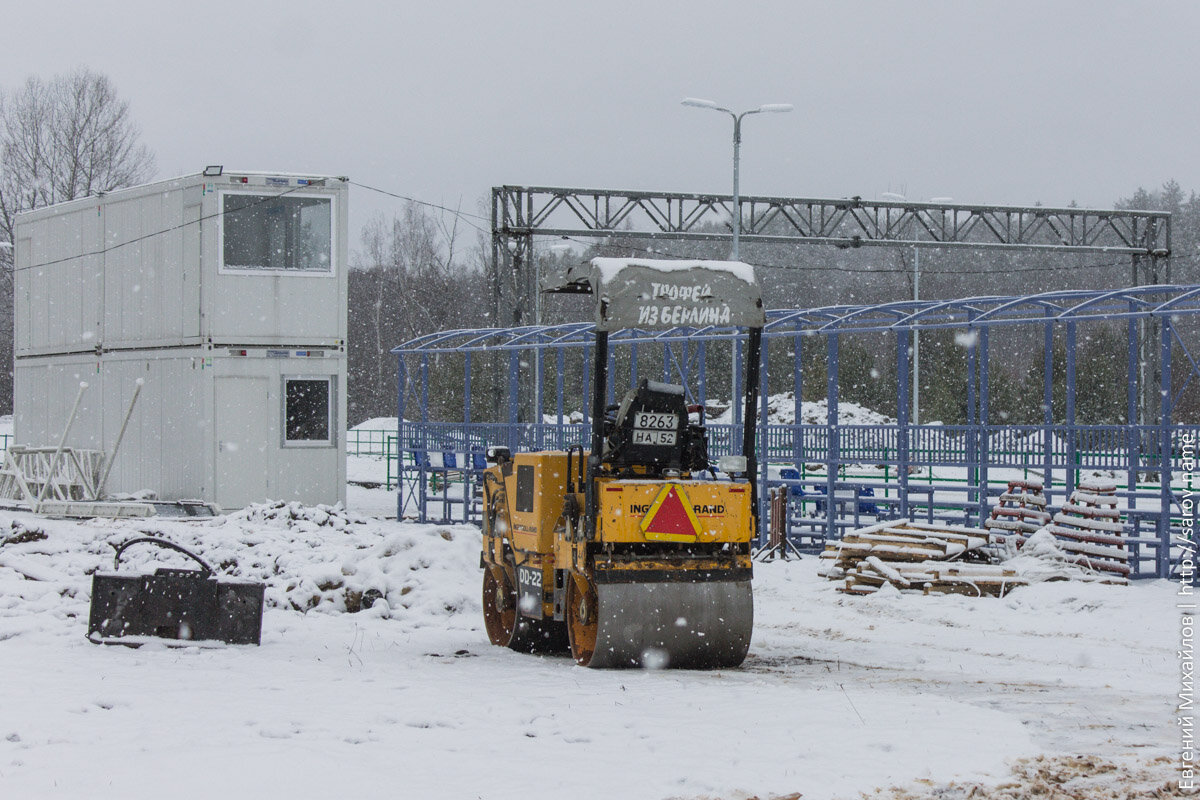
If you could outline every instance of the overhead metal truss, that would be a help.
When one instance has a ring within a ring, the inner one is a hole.
[[[828,199],[740,196],[735,210],[732,195],[649,192],[541,187],[503,186],[492,189],[493,286],[498,323],[520,325],[534,322],[529,313],[535,292],[532,244],[533,236],[620,240],[732,241],[726,226],[733,213],[740,213],[742,242],[823,244],[841,247],[885,245],[1123,254],[1133,258],[1134,283],[1171,280],[1164,266],[1171,249],[1170,215],[1166,212],[879,201],[856,198]]]

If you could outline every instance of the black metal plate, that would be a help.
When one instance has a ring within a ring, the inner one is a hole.
[[[94,574],[87,636],[93,641],[116,643],[126,637],[154,637],[172,640],[215,640],[233,644],[259,644],[265,589],[263,584],[244,582],[222,582],[193,570],[162,569],[151,575]]]

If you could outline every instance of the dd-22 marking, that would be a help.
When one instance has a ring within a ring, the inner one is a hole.
[[[517,570],[518,584],[523,588],[527,588],[537,590],[541,590],[543,582],[542,570],[525,566],[520,566]]]

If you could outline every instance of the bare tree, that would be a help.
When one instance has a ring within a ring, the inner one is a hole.
[[[140,133],[130,114],[128,102],[119,97],[108,77],[85,68],[46,81],[32,76],[18,89],[0,94],[0,239],[9,244],[0,250],[0,366],[0,411],[12,410],[12,303],[13,299],[12,250],[15,216],[20,212],[144,182],[154,175],[154,154],[140,142]]]
[[[349,368],[350,418],[355,422],[375,416],[391,416],[396,410],[396,362],[389,349],[420,335],[444,329],[479,325],[483,271],[468,254],[464,256],[460,232],[455,223],[431,214],[416,203],[408,203],[399,214],[389,219],[379,215],[368,222],[361,234],[361,248],[355,255],[354,266],[349,275]]]

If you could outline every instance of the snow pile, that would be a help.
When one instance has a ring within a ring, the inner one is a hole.
[[[366,420],[350,428],[349,431],[382,431],[394,434],[398,429],[398,417],[378,417]]]
[[[563,411],[563,424],[581,424],[585,421],[582,411]],[[555,414],[543,414],[543,424],[558,425],[558,416],[556,412]]]
[[[1006,568],[1015,570],[1018,576],[1028,583],[1063,580],[1084,581],[1114,581],[1116,576],[1076,563],[1079,558],[1063,551],[1058,540],[1047,528],[1043,528],[1025,540],[1018,551],[1012,541],[1002,562]]]
[[[368,521],[366,517],[346,510],[341,505],[331,506],[326,505],[306,506],[298,502],[287,503],[279,501],[273,503],[255,504],[233,514],[230,518],[243,520],[249,524],[264,523],[271,527],[293,528],[311,532],[326,526],[335,530],[344,530],[351,524],[365,525]]]
[[[19,615],[23,603],[10,600],[12,594],[28,600],[29,592],[72,598],[58,616],[86,616],[88,576],[97,571],[112,572],[115,547],[138,536],[160,537],[193,551],[223,576],[265,583],[267,607],[333,613],[368,609],[414,627],[445,623],[464,609],[471,611],[460,624],[474,623],[477,614],[479,531],[471,526],[390,526],[335,506],[306,507],[295,503],[256,504],[234,514],[207,521],[178,522],[155,520],[77,523],[0,518],[0,598],[0,618]],[[131,546],[121,555],[120,573],[148,573],[160,566],[196,568],[196,563],[183,555],[148,544]]]
[[[838,425],[894,425],[896,420],[855,403],[841,400],[838,404]],[[785,425],[796,424],[794,392],[780,393],[767,398],[769,424],[780,424]],[[828,407],[827,400],[823,399],[815,402],[802,401],[800,424],[823,425],[828,424]],[[710,406],[724,409],[707,417],[707,422],[715,424],[733,424],[733,409],[725,403],[710,401]]]

